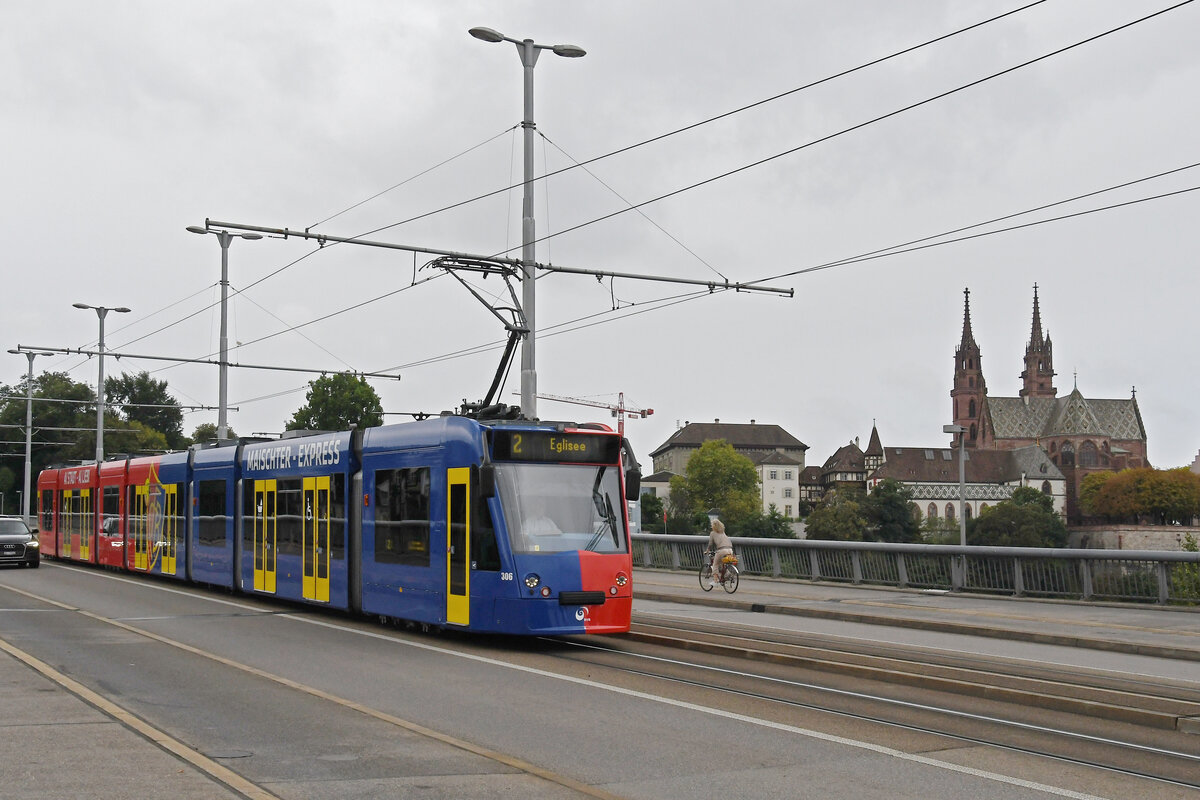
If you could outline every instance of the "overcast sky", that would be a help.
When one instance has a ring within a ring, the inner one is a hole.
[[[72,302],[133,308],[107,317],[106,346],[118,352],[207,359],[218,351],[219,242],[184,231],[208,218],[474,253],[520,255],[520,189],[401,225],[395,224],[520,182],[522,71],[515,46],[470,38],[470,26],[588,50],[580,60],[543,53],[536,70],[537,174],[627,147],[816,81],[1022,6],[1023,0],[780,2],[643,1],[531,2],[221,2],[7,0],[0,38],[0,137],[4,167],[0,214],[5,266],[0,308],[4,346],[95,347],[97,317]],[[885,446],[944,446],[965,286],[971,289],[972,322],[991,394],[1016,396],[1037,282],[1061,397],[1076,384],[1087,398],[1128,398],[1134,385],[1155,466],[1184,466],[1200,451],[1196,344],[1198,191],[849,266],[784,275],[1200,163],[1200,4],[1191,4],[971,88],[537,245],[537,260],[570,267],[792,286],[795,297],[730,292],[685,299],[694,287],[557,274],[538,280],[539,391],[655,409],[626,427],[642,461],[684,421],[775,422],[811,447],[806,462],[817,465],[876,421]],[[441,411],[485,394],[501,350],[447,357],[504,338],[500,323],[459,284],[423,267],[427,255],[271,238],[232,244],[230,334],[233,362],[401,373],[401,381],[372,380],[388,412]],[[968,33],[537,184],[538,236],[549,236],[840,132],[1170,7],[1171,0],[1051,0]],[[309,374],[230,370],[230,423],[238,433],[277,432],[303,401]],[[106,374],[150,370],[183,404],[217,404],[217,367],[109,357]],[[997,228],[1200,186],[1199,167],[990,227]],[[95,385],[96,359],[63,355],[34,363]],[[541,417],[612,422],[605,411],[541,401]],[[0,382],[19,382],[27,360],[9,355]],[[187,414],[185,430],[217,419],[212,411]],[[519,403],[519,370],[512,371],[504,398]],[[359,305],[290,333],[272,334]]]

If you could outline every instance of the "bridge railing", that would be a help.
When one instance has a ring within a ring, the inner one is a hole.
[[[1037,597],[1163,603],[1200,604],[1200,552],[1036,548],[1019,548],[742,538],[732,538],[743,575],[789,579]],[[707,540],[706,536],[633,534],[632,550],[635,567],[698,572]]]

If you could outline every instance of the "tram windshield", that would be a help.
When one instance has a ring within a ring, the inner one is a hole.
[[[617,467],[603,466],[521,463],[496,465],[496,482],[514,552],[523,553],[586,550],[601,553],[627,552],[627,539]]]

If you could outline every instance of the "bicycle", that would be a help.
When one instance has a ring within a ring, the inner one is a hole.
[[[726,592],[731,594],[737,591],[739,581],[738,558],[734,555],[728,555],[723,558],[723,569],[720,582]],[[712,563],[713,551],[705,550],[698,577],[701,588],[705,591],[711,591],[717,582],[713,578]]]

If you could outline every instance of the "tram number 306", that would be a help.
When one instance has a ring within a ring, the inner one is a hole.
[[[511,572],[501,572],[500,577],[501,581],[510,581],[514,580],[514,574]]]

